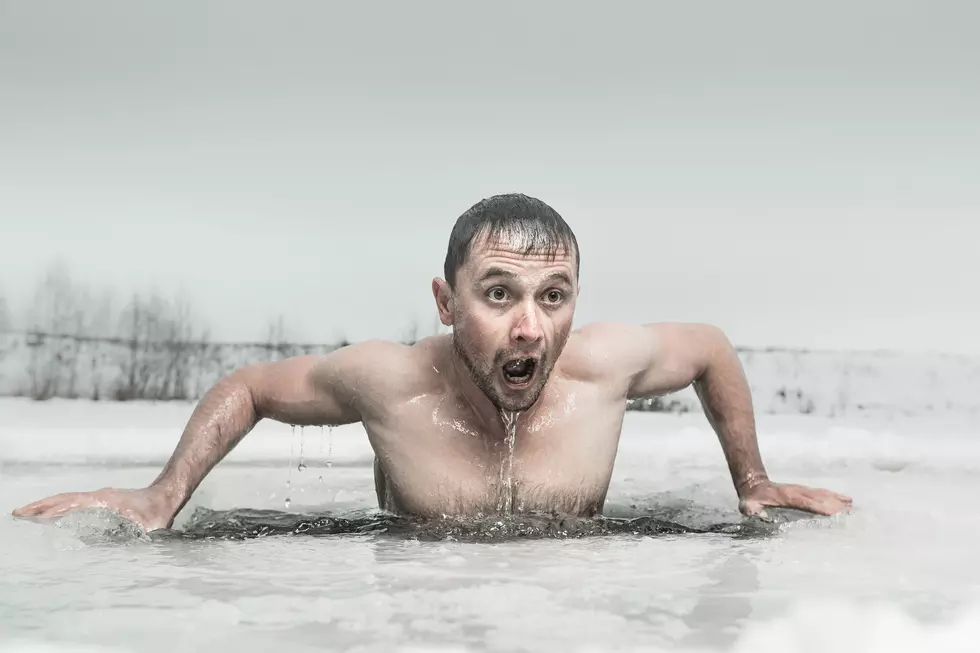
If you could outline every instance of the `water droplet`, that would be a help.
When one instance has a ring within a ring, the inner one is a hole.
[[[288,489],[291,485],[291,480],[290,482],[291,475],[293,455],[293,448],[294,444],[293,442],[295,434],[295,425],[291,425],[290,451],[288,464],[287,467],[287,475],[286,486]]]
[[[304,427],[300,426],[300,441],[299,464],[299,471],[303,471],[305,469],[304,458],[304,446],[305,434]]]
[[[328,460],[326,464],[327,467],[330,468],[331,468],[333,463],[331,463],[333,462]]]
[[[291,502],[290,498],[287,497],[284,502],[286,508],[289,508],[291,504]]]
[[[289,488],[291,487],[291,482],[292,481],[288,480],[286,482],[286,487]]]
[[[306,469],[306,465],[304,463],[300,462],[297,468],[298,472],[302,472]]]
[[[321,484],[323,482],[323,478],[321,474],[318,478],[318,480]]]

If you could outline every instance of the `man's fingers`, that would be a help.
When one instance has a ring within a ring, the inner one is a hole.
[[[13,515],[18,517],[25,516],[35,516],[43,512],[62,501],[70,495],[64,494],[58,494],[32,503],[14,510]]]
[[[849,509],[853,501],[848,497],[831,491],[799,485],[781,486],[777,492],[742,502],[748,511],[744,514],[758,514],[764,511],[764,506],[791,508],[826,516],[830,516]]]
[[[805,494],[808,500],[809,509],[822,515],[829,516],[845,510],[849,506],[851,502],[848,498],[833,492],[821,491],[810,491]]]
[[[753,517],[758,517],[762,519],[768,519],[769,516],[765,509],[765,505],[761,502],[757,500],[744,500],[740,502],[739,508],[741,513],[746,516]]]
[[[75,509],[90,506],[98,502],[93,498],[77,493],[65,493],[49,497],[14,510],[13,517],[28,517],[49,518],[58,516]]]

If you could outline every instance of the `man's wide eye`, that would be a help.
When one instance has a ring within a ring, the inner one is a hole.
[[[501,288],[497,287],[490,290],[488,294],[491,300],[498,301],[503,301],[506,297],[506,292]]]
[[[557,303],[561,301],[563,297],[562,293],[556,290],[548,292],[546,296],[547,300],[551,303]]]

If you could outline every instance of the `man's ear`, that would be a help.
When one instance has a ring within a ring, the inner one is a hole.
[[[447,327],[453,325],[454,304],[453,293],[447,282],[439,278],[434,278],[432,282],[432,290],[439,315],[440,322]]]

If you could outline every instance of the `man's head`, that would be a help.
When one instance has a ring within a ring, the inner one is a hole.
[[[466,365],[476,386],[501,410],[522,411],[531,407],[540,395],[571,330],[578,290],[579,248],[573,232],[555,210],[539,200],[519,194],[493,196],[474,205],[459,217],[451,233],[444,268],[445,280],[435,279],[432,286],[443,325],[452,325],[455,352]]]

